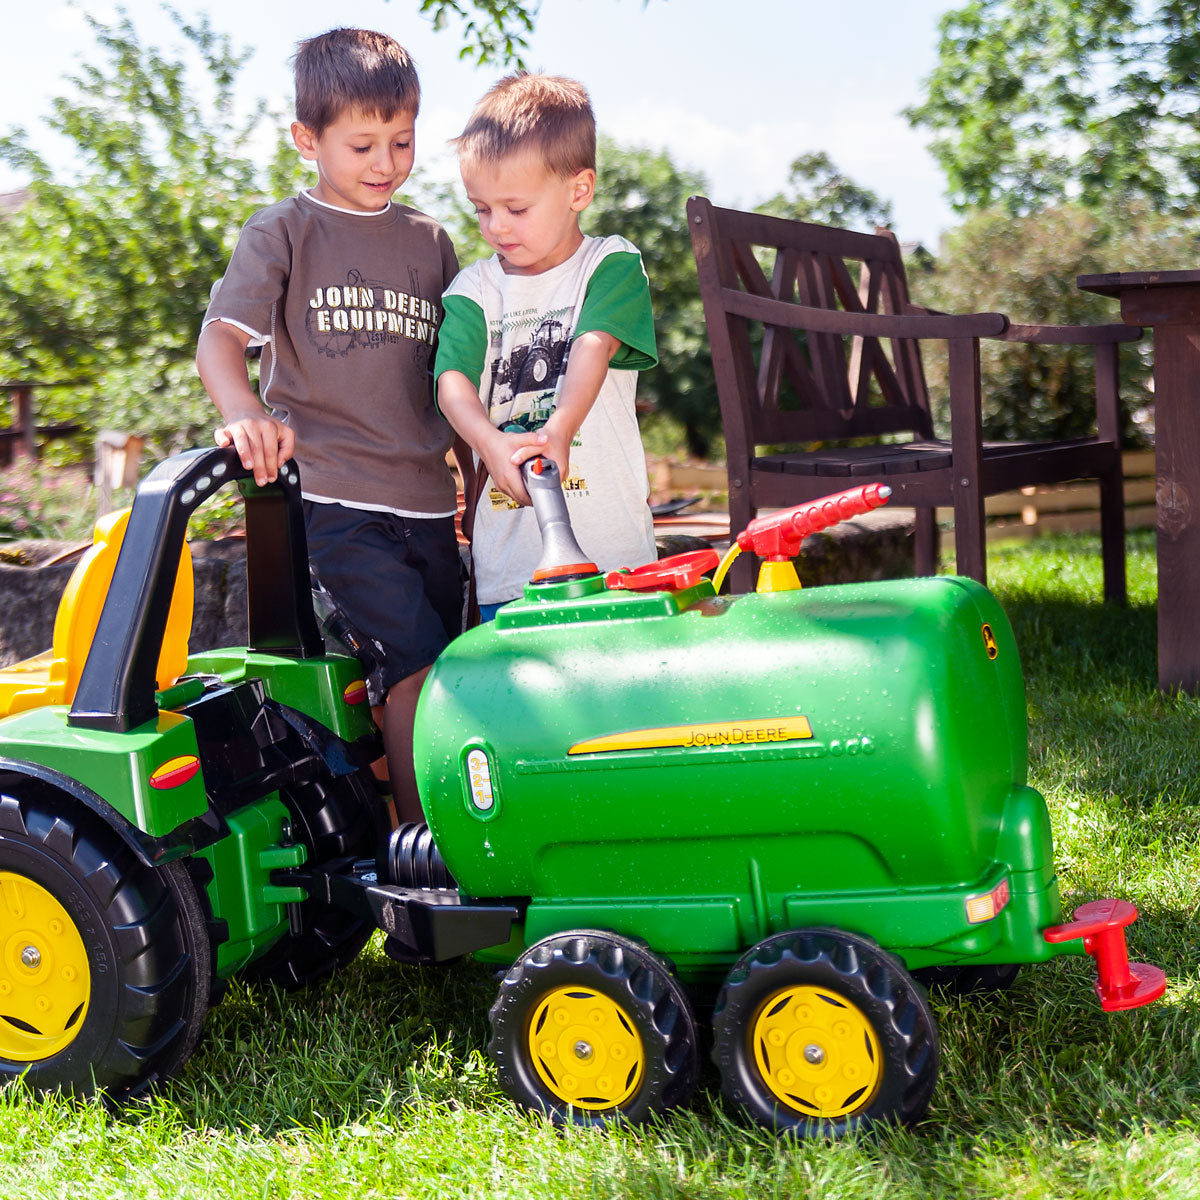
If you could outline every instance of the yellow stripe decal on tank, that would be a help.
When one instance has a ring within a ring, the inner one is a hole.
[[[803,716],[784,718],[769,718],[660,727],[629,731],[579,742],[568,749],[571,755],[670,747],[751,746],[767,743],[809,739],[813,736],[808,718]]]

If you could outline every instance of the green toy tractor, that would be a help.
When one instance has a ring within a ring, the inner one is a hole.
[[[574,541],[554,465],[538,459],[526,474],[547,549],[524,598],[450,644],[431,671],[418,707],[414,757],[427,821],[389,833],[368,763],[381,753],[358,660],[326,649],[311,603],[296,466],[259,489],[229,449],[190,452],[163,463],[143,482],[129,518],[109,522],[67,588],[50,653],[0,674],[0,908],[0,1079],[23,1075],[34,1087],[131,1096],[180,1069],[196,1043],[207,1008],[234,972],[297,987],[345,967],[378,927],[392,956],[415,964],[475,955],[501,972],[488,1050],[514,1099],[564,1122],[635,1121],[686,1103],[698,1077],[698,997],[712,996],[713,1053],[727,1098],[754,1120],[781,1131],[828,1136],[879,1122],[920,1118],[936,1085],[938,1029],[917,975],[930,972],[964,986],[1004,986],[1020,965],[1087,951],[1098,962],[1097,994],[1106,1010],[1147,1004],[1167,986],[1161,970],[1126,960],[1124,930],[1137,913],[1126,901],[1095,901],[1063,923],[1045,802],[1026,782],[1026,716],[1018,656],[1005,615],[986,590],[966,578],[935,578],[799,590],[790,562],[804,534],[883,500],[878,485],[753,522],[737,545],[768,560],[761,592],[722,597],[714,552],[600,576]],[[249,646],[185,655],[191,598],[185,522],[196,505],[232,481],[246,500]]]

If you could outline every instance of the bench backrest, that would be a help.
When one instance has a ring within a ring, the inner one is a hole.
[[[889,231],[872,235],[717,207],[700,196],[688,202],[688,215],[726,436],[732,454],[764,444],[793,444],[904,433],[932,437],[929,403],[918,345],[914,339],[853,336],[825,331],[797,312],[795,329],[754,320],[743,297],[761,297],[827,311],[906,314],[911,304],[899,243]]]

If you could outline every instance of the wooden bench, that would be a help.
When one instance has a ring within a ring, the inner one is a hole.
[[[915,555],[917,574],[935,574],[937,567],[937,506],[953,508],[957,571],[986,583],[985,497],[1019,488],[1087,478],[1099,480],[1105,600],[1123,604],[1126,595],[1117,366],[1118,343],[1138,339],[1141,331],[1124,326],[1017,326],[1001,313],[940,314],[911,303],[899,243],[886,230],[871,235],[712,206],[706,198],[692,197],[687,208],[726,441],[731,529],[736,535],[764,507],[786,507],[876,479],[891,486],[894,504],[916,508]],[[1056,442],[983,442],[979,350],[982,339],[1095,346],[1096,435]],[[951,434],[948,442],[935,438],[919,343],[927,338],[948,344]],[[730,574],[736,591],[752,587],[754,563],[745,555]]]

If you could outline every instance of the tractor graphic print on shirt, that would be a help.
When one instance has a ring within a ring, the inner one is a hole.
[[[566,369],[570,346],[570,338],[563,323],[555,318],[546,318],[535,328],[529,340],[513,347],[506,358],[502,353],[494,360],[492,373],[493,381],[490,414],[493,423],[498,425],[517,424],[529,431],[540,428],[553,410],[558,384]],[[531,424],[535,412],[545,408],[538,424]]]
[[[550,317],[543,320],[534,330],[530,339],[512,348],[507,357],[500,353],[493,363],[493,386],[489,417],[493,424],[504,430],[534,432],[543,426],[555,410],[561,381],[565,374],[572,340],[563,321]],[[494,488],[489,492],[493,510],[521,507],[505,494]],[[564,492],[569,496],[573,493],[586,492],[586,481],[573,476],[563,481]],[[572,445],[579,445],[577,436]]]

